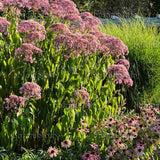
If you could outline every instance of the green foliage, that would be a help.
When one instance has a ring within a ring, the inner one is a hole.
[[[102,31],[106,33],[106,34],[110,34],[121,39],[128,47],[129,49],[129,54],[126,58],[128,59],[130,63],[130,67],[129,71],[130,75],[133,80],[134,84],[131,88],[126,89],[126,91],[127,107],[131,108],[133,107],[137,107],[138,109],[139,104],[149,102],[159,102],[159,98],[160,78],[160,67],[159,69],[160,63],[160,36],[159,36],[157,28],[146,27],[143,22],[140,22],[140,20],[136,20],[132,23],[128,23],[124,21],[121,26],[117,26],[116,24],[109,23],[104,26]]]
[[[77,5],[80,11],[88,11],[95,15],[95,16],[103,18],[110,18],[111,15],[114,15],[124,17],[129,17],[139,13],[144,16],[156,16],[159,11],[160,11],[159,9],[160,5],[158,0],[140,0],[136,1],[130,0],[92,0],[80,0],[82,1],[77,0],[73,0]]]
[[[6,36],[0,35],[0,98],[0,119],[1,123],[0,128],[0,143],[8,150],[15,150],[21,153],[21,146],[29,148],[29,147],[40,148],[38,147],[47,148],[50,144],[60,146],[60,143],[67,138],[71,140],[77,139],[74,143],[76,143],[77,150],[82,154],[86,143],[91,142],[95,139],[92,136],[86,139],[86,133],[81,135],[76,133],[76,129],[81,126],[80,120],[84,118],[89,126],[94,126],[98,118],[101,122],[106,116],[116,114],[118,108],[124,105],[123,95],[120,92],[120,90],[116,90],[116,86],[113,77],[108,77],[106,82],[102,87],[102,82],[107,75],[107,67],[114,63],[110,56],[102,56],[97,53],[86,56],[82,54],[78,57],[69,57],[69,59],[65,59],[63,55],[66,51],[62,49],[55,50],[53,42],[54,36],[49,30],[49,26],[55,22],[49,16],[44,19],[46,22],[45,26],[47,33],[46,38],[43,42],[39,42],[39,46],[43,51],[41,56],[36,57],[37,63],[25,63],[21,60],[15,60],[14,57],[15,50],[21,46],[23,42],[22,36],[17,31],[17,24],[16,17],[12,17],[11,25],[9,28],[10,35]],[[19,95],[19,88],[26,82],[34,82],[41,86],[41,99],[37,100],[31,99],[26,102],[24,108],[22,108],[22,114],[18,114],[17,111],[13,112],[7,111],[4,107],[3,103],[4,99],[12,94]],[[90,110],[84,105],[86,104],[77,101],[77,107],[73,108],[70,103],[70,99],[74,99],[74,91],[82,88],[83,87],[87,88],[90,98]],[[9,21],[11,18],[10,13],[7,17]]]

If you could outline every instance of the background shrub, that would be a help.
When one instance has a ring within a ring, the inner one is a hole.
[[[88,11],[90,12],[97,17],[106,18],[110,17],[111,14],[123,17],[129,17],[135,15],[133,14],[141,13],[141,15],[146,16],[156,16],[156,15],[160,10],[159,11],[160,4],[158,0],[134,0],[136,1],[128,0],[93,0],[85,0],[77,1],[79,0],[74,0],[74,1],[77,5],[77,6],[80,10],[81,11]]]

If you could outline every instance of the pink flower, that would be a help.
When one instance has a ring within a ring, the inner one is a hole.
[[[3,4],[4,3],[0,2],[0,10],[3,9]]]
[[[79,92],[75,91],[74,92],[74,96],[78,97],[80,101],[85,102],[85,104],[88,108],[89,110],[90,106],[89,97],[89,93],[88,93],[86,88],[83,87],[83,88],[78,91]]]
[[[71,146],[72,142],[69,140],[63,140],[65,141],[61,142],[62,147],[67,148],[69,148]]]
[[[49,5],[49,4],[48,0],[28,0],[27,4],[26,2],[26,6],[29,10],[30,9],[36,10],[44,8]]]
[[[55,23],[57,24],[52,24],[49,28],[52,32],[54,34],[59,34],[70,33],[70,31],[66,26],[65,24],[61,23]]]
[[[24,57],[23,61],[24,60],[26,62],[28,62],[33,63],[35,60],[35,58],[31,57],[35,54],[33,53],[37,53],[42,54],[42,50],[36,47],[31,44],[27,43],[23,43],[25,44],[21,44],[23,45],[15,51],[15,56],[14,54],[15,59],[18,59],[19,57],[19,55]]]
[[[85,152],[82,156],[82,160],[100,160],[100,158],[98,154],[95,153],[97,152],[91,151],[87,151],[89,152]]]
[[[125,66],[123,65],[111,65],[113,66],[109,66],[108,69],[108,73],[110,74],[112,72],[116,73],[115,74],[115,80],[116,84],[120,84],[123,83],[129,85],[127,86],[132,86],[133,84],[133,83],[132,79],[131,79],[129,74]]]
[[[7,27],[8,26],[10,26],[10,22],[7,21],[6,18],[2,17],[0,17],[0,32],[6,35],[8,34]]]
[[[138,147],[136,147],[135,150],[136,153],[141,156],[143,155],[143,149]]]
[[[108,146],[108,152],[112,154],[116,153],[115,152],[115,150],[112,146]]]
[[[130,66],[129,61],[128,61],[125,59],[116,59],[115,62],[115,64],[121,64],[125,66],[127,70],[128,70]]]
[[[36,22],[33,20],[25,20],[21,22],[18,27],[18,32],[20,33],[24,33],[27,35],[24,38],[25,41],[28,42],[32,43],[36,41],[36,40],[43,41],[45,38],[46,33],[45,28],[45,27],[41,25],[37,22]]]
[[[58,154],[58,148],[57,150],[54,146],[54,148],[51,146],[50,146],[47,151],[50,157],[52,158],[57,156]]]
[[[24,104],[26,99],[23,97],[22,97],[15,95],[10,95],[9,98],[5,98],[5,101],[2,103],[6,105],[6,109],[8,110],[11,109],[15,109],[19,110],[18,107],[19,106],[25,107],[24,106]]]
[[[29,98],[34,96],[37,98],[35,99],[40,99],[41,97],[41,90],[40,86],[33,82],[26,82],[26,84],[25,82],[19,90],[21,94],[24,93],[24,97]]]
[[[94,149],[95,149],[99,146],[97,144],[93,143],[91,143],[90,146]]]
[[[58,17],[57,16],[61,18],[63,18],[68,15],[73,14],[78,15],[79,13],[78,8],[77,10],[76,5],[73,1],[67,0],[56,0],[52,2],[48,5],[46,5],[44,12],[44,14],[49,14],[50,11],[51,13],[54,17]]]
[[[70,15],[66,15],[64,18],[64,19],[72,22],[73,23],[78,22],[82,22],[82,21],[81,17],[77,14],[68,14]]]
[[[53,42],[56,44],[57,48],[60,46],[61,46],[66,49],[66,51],[68,55],[73,54],[71,55],[76,57],[80,54],[83,53],[85,55],[91,54],[89,48],[89,44],[88,40],[87,40],[83,38],[82,39],[82,35],[78,33],[74,34],[70,33],[65,33],[67,34],[57,36]]]
[[[100,40],[102,44],[102,46],[104,45],[108,47],[109,49],[110,47],[110,55],[111,53],[114,57],[116,55],[121,56],[124,60],[124,56],[127,55],[128,55],[129,51],[128,52],[128,47],[119,39],[111,36],[105,35],[104,35],[100,37]]]

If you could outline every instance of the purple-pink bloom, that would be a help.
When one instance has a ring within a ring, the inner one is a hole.
[[[110,55],[111,53],[114,57],[114,55],[117,56],[115,55],[122,57],[123,59],[125,55],[128,55],[129,51],[128,52],[128,47],[118,38],[106,35],[100,37],[101,44],[107,46],[109,49],[110,47]]]
[[[121,83],[126,84],[129,86],[132,86],[133,84],[133,83],[132,79],[131,79],[129,74],[125,66],[123,65],[113,65],[108,67],[108,72],[109,74],[113,72],[115,73],[115,80],[116,84],[123,84]]]
[[[91,143],[90,145],[93,149],[97,149],[98,145],[95,143]]]
[[[74,96],[78,97],[80,101],[85,102],[85,104],[88,108],[89,110],[90,106],[90,102],[89,93],[88,93],[86,88],[83,87],[83,88],[78,91],[79,92],[75,91],[74,92]]]
[[[129,69],[130,65],[129,61],[125,59],[116,59],[115,62],[115,64],[121,64],[125,66],[127,70]]]
[[[45,29],[46,28],[37,22],[33,20],[24,20],[19,24],[18,28],[18,32],[20,33],[24,33],[27,35],[24,38],[25,41],[31,43],[35,42],[36,40],[43,41],[45,38],[46,33]]]
[[[0,2],[0,9],[3,9],[3,4],[4,3]]]
[[[85,152],[82,156],[82,160],[100,160],[100,156],[94,151],[87,151],[89,152]]]
[[[26,99],[23,97],[22,97],[15,95],[10,95],[9,98],[5,98],[5,101],[2,103],[6,105],[6,108],[7,110],[14,109],[18,110],[19,105],[20,106],[24,107],[24,104]]]
[[[30,62],[31,63],[35,62],[35,58],[31,57],[36,53],[40,54],[38,55],[42,54],[42,50],[36,47],[31,44],[27,43],[23,43],[25,44],[21,44],[23,45],[15,51],[14,59],[15,57],[15,59],[19,59],[19,56],[25,57],[22,59],[26,62]]]
[[[8,34],[7,27],[8,26],[10,26],[10,22],[7,21],[6,18],[2,17],[0,17],[0,32],[6,35]]]
[[[37,98],[35,99],[40,99],[41,97],[41,90],[40,86],[33,82],[26,82],[26,84],[25,82],[19,90],[21,94],[24,93],[24,97],[26,98],[30,98],[34,96]]]
[[[70,33],[70,30],[67,28],[65,24],[61,23],[55,23],[57,24],[52,24],[49,28],[49,30],[51,30],[53,34],[61,34]]]
[[[82,21],[81,17],[77,14],[68,14],[70,15],[66,15],[64,18],[64,19],[69,21],[73,23],[78,22],[82,22]]]
[[[26,6],[29,10],[30,9],[36,10],[44,8],[49,5],[49,4],[48,0],[28,0],[27,4],[26,2]]]

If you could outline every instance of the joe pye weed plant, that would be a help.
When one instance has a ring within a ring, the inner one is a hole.
[[[159,127],[159,118],[155,115],[160,113],[148,104],[146,109],[142,108],[142,113],[123,116],[123,107],[125,103],[123,96],[123,90],[124,86],[131,87],[133,82],[128,72],[129,67],[129,63],[124,57],[129,54],[128,47],[119,39],[105,34],[101,32],[101,22],[91,14],[87,12],[80,13],[73,2],[69,0],[57,0],[50,2],[46,0],[40,3],[36,1],[20,1],[0,1],[1,5],[2,17],[0,21],[1,32],[0,37],[0,109],[0,121],[1,119],[0,132],[1,158],[42,159],[97,159],[115,159],[118,157],[128,159],[128,158],[149,157],[156,155],[158,149]],[[32,149],[38,152],[35,155]],[[148,130],[153,130],[151,135]],[[147,115],[140,116],[146,112]],[[152,143],[148,139],[153,139]],[[16,9],[17,12],[12,12]],[[148,117],[147,121],[144,120]]]

